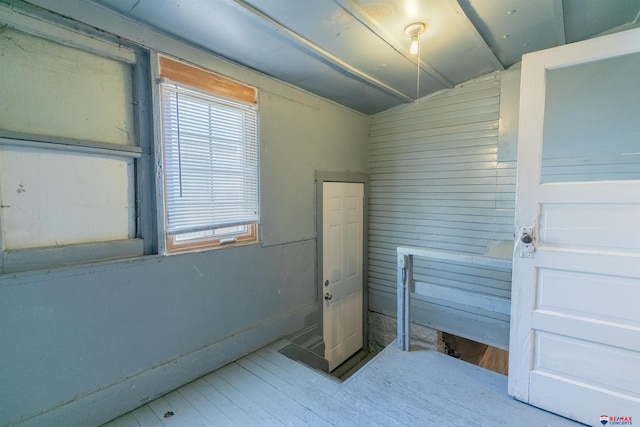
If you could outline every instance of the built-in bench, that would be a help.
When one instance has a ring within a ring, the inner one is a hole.
[[[510,312],[510,298],[503,297],[446,286],[414,280],[413,269],[414,257],[420,257],[432,260],[458,263],[507,271],[511,271],[512,265],[511,259],[497,258],[485,256],[477,256],[445,251],[437,251],[428,249],[411,247],[397,247],[397,344],[400,349],[407,351],[410,346],[410,295],[414,293],[429,301],[454,304],[458,306],[480,309],[502,316],[508,316]],[[484,341],[483,334],[478,332],[477,336],[466,336],[466,338],[483,343],[492,344]],[[438,329],[456,334],[456,330],[447,330],[447,325],[440,325]]]

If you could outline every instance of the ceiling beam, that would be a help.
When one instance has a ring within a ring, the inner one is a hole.
[[[233,0],[233,2],[256,17],[267,23],[277,31],[286,35],[302,46],[309,50],[321,59],[345,71],[351,75],[400,99],[406,102],[413,102],[414,98],[398,90],[366,73],[356,68],[290,29],[286,27],[256,8],[242,0]]]
[[[484,51],[491,62],[498,70],[505,70],[504,66],[484,39],[471,20],[470,20],[457,0],[448,0],[448,2],[455,14],[459,17],[463,24],[463,25],[476,40],[480,48]]]
[[[380,25],[365,12],[362,7],[352,0],[333,0],[344,10],[361,23],[368,29],[400,54],[410,61],[416,64],[419,59],[415,56],[409,53],[403,44],[396,38]],[[437,80],[446,87],[451,88],[456,84],[441,74],[427,62],[420,60],[420,68]]]

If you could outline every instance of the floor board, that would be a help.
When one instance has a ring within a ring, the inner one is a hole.
[[[347,380],[343,382],[291,360],[277,351],[281,343],[277,343],[247,356],[171,393],[108,423],[104,427],[209,426],[440,426],[574,426],[579,424],[514,400],[507,395],[507,377],[432,351],[422,350],[403,352],[392,345],[383,351]],[[168,411],[174,413],[165,419]]]
[[[140,427],[160,427],[164,425],[160,418],[157,417],[149,405],[145,405],[131,412]],[[136,426],[135,422],[134,424],[129,424],[123,425],[120,427],[127,427]]]
[[[208,383],[216,389],[233,404],[234,408],[240,409],[245,413],[248,418],[245,425],[265,425],[282,426],[286,424],[273,416],[263,407],[252,400],[244,393],[251,392],[248,389],[244,391],[229,383],[216,372],[208,375],[204,378]],[[240,418],[247,418],[243,414]]]
[[[255,425],[255,420],[248,415],[245,411],[217,389],[210,385],[210,383],[204,378],[202,378],[192,383],[195,390],[203,396],[206,400],[205,405],[213,404],[229,421],[231,425],[235,425],[235,423],[246,425]],[[226,419],[222,425],[226,425]]]

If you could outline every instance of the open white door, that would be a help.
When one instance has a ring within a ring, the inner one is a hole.
[[[516,247],[514,252],[509,379],[509,393],[517,399],[590,425],[628,425],[614,422],[640,421],[640,28],[527,55],[523,58],[522,71],[516,202]]]
[[[325,355],[331,371],[363,347],[363,207],[364,185],[358,183],[324,182],[323,188],[323,337],[325,344]]]

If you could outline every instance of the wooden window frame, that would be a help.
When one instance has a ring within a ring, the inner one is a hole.
[[[258,239],[258,224],[246,224],[247,231],[243,233],[236,233],[223,236],[206,237],[198,239],[194,239],[183,242],[176,242],[176,236],[172,235],[168,236],[166,243],[167,247],[167,254],[180,253],[205,250],[228,246],[236,246],[257,243]]]
[[[160,54],[158,58],[158,63],[160,82],[165,79],[182,86],[202,91],[211,95],[251,104],[257,104],[257,92],[255,88],[202,68],[179,61]],[[224,247],[233,247],[250,244],[259,243],[259,222],[240,224],[246,227],[246,231],[238,233],[231,233],[218,236],[209,236],[180,241],[175,238],[181,234],[170,234],[167,219],[167,207],[166,203],[162,206],[165,218],[164,223],[165,246],[163,251],[167,255],[216,249]],[[164,141],[162,144],[163,160],[165,147]],[[164,191],[165,183],[163,178],[161,185]],[[212,227],[211,231],[216,231]]]

